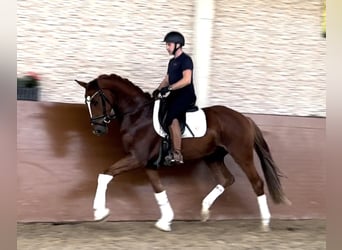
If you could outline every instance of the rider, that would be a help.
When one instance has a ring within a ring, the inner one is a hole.
[[[181,153],[181,133],[179,120],[185,121],[185,114],[187,109],[195,104],[196,98],[193,82],[193,63],[191,57],[183,51],[182,47],[185,45],[185,41],[184,37],[181,33],[174,31],[170,31],[164,38],[163,42],[166,42],[166,49],[170,55],[173,55],[168,64],[167,73],[158,87],[153,93],[154,97],[158,96],[159,92],[163,96],[170,92],[167,98],[167,115],[165,121],[165,123],[169,129],[170,135],[172,142],[172,152],[165,159],[173,163],[179,164],[183,163],[183,157]]]

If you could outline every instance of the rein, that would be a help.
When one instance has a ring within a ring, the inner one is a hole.
[[[101,90],[101,88],[91,96],[86,97],[86,104],[87,104],[91,119],[91,123],[93,124],[102,125],[103,127],[103,123],[97,122],[98,120],[103,118],[103,122],[107,124],[108,124],[118,116],[124,117],[124,116],[138,111],[155,101],[154,99],[145,103],[137,108],[131,111],[127,111],[119,114],[118,115],[116,114],[114,106],[105,95],[102,88]],[[103,115],[92,118],[91,108],[90,105],[93,98],[99,94],[100,95],[102,104],[103,114]],[[111,110],[111,114],[108,115],[106,109],[106,103],[110,104]]]
[[[148,105],[154,102],[155,101],[154,99],[152,100],[147,102],[135,109],[135,110],[123,112],[121,115],[121,116],[125,116],[125,115],[133,113],[138,111]]]

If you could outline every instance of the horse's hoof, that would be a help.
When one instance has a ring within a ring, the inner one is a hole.
[[[269,222],[271,221],[267,219],[266,220],[262,220],[261,229],[261,231],[266,232],[272,231],[270,229]]]
[[[155,224],[155,227],[162,231],[169,232],[171,231],[170,222],[167,222],[158,220]]]
[[[103,208],[105,209],[98,209],[94,210],[94,220],[97,221],[102,221],[106,219],[109,215],[110,214],[110,210],[107,208]]]
[[[261,227],[261,231],[264,232],[270,232],[271,231],[269,225],[266,225],[262,224]]]
[[[202,209],[201,214],[202,220],[200,221],[205,222],[210,218],[210,212],[211,211]]]

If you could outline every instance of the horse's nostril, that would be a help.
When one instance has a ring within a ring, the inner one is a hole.
[[[97,125],[99,126],[93,126],[92,131],[93,134],[98,136],[103,135],[107,133],[108,129],[106,126],[102,125],[103,126]]]
[[[93,134],[98,135],[101,133],[99,130],[93,130]]]

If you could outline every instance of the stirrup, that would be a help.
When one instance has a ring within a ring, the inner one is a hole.
[[[183,157],[180,151],[174,151],[173,153],[172,151],[172,156],[171,163],[179,164],[183,164],[184,163],[183,161]]]

